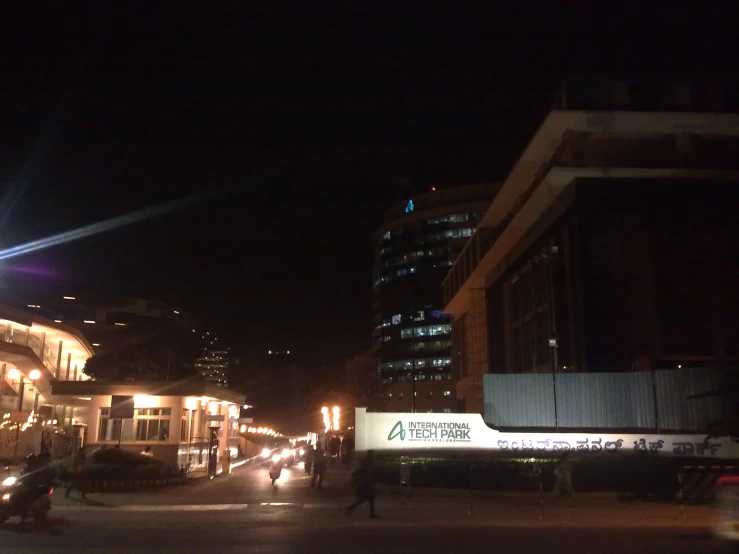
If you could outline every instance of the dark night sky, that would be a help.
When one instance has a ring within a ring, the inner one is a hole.
[[[222,331],[238,351],[285,346],[325,362],[337,361],[369,345],[371,290],[371,234],[383,209],[394,200],[397,179],[407,178],[421,187],[502,179],[551,103],[558,82],[568,75],[724,73],[736,62],[736,15],[733,2],[715,2],[721,9],[676,10],[666,1],[623,11],[610,1],[585,11],[580,2],[532,4],[526,11],[462,12],[438,9],[432,12],[336,10],[318,13],[246,9],[263,3],[220,3],[230,9],[214,16],[212,3],[158,12],[154,10],[103,11],[101,2],[63,4],[56,10],[31,14],[7,4],[0,8],[2,58],[0,68],[0,198],[24,183],[28,186],[15,207],[0,214],[0,248],[185,195],[232,185],[236,191],[155,220],[8,261],[10,265],[48,270],[52,279],[164,300],[189,310]],[[34,159],[33,150],[49,150]]]

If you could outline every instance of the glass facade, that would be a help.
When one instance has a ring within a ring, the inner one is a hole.
[[[415,199],[413,217],[404,213],[403,225],[390,225],[376,236],[373,271],[374,314],[373,353],[378,381],[384,384],[415,381],[443,381],[451,379],[451,319],[442,312],[441,282],[469,237],[474,234],[477,222],[487,207],[490,196],[478,188],[472,196],[460,197],[458,205],[438,205],[424,218],[423,210],[428,206],[421,197]],[[475,210],[460,209],[462,204],[475,203]],[[444,400],[444,395],[440,393],[434,396]],[[402,398],[402,393],[397,393],[395,399]],[[443,213],[445,207],[449,213]]]

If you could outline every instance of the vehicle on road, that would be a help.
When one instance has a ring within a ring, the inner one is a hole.
[[[262,453],[262,457],[268,460],[274,455],[279,455],[285,467],[291,467],[296,461],[296,452],[289,441],[277,440],[275,441],[268,441],[264,446]]]
[[[716,518],[714,524],[714,533],[716,537],[727,542],[739,544],[739,476],[735,475],[723,476],[717,481],[716,489],[717,493],[717,504]]]
[[[30,515],[38,522],[44,521],[51,509],[51,496],[54,489],[52,484],[40,482],[29,475],[22,477],[9,477],[4,480],[0,489],[0,523],[4,522],[11,517],[16,516],[20,517],[22,522]]]
[[[280,478],[283,466],[283,462],[281,454],[275,454],[272,456],[272,460],[269,471],[269,476],[272,482],[272,486],[275,486],[276,481]]]

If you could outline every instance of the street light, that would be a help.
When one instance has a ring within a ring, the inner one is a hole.
[[[328,407],[324,406],[321,408],[321,412],[323,416],[323,420],[325,428],[325,431],[328,432],[331,428],[331,422]]]
[[[334,406],[332,411],[333,413],[333,429],[337,432],[340,428],[340,409],[338,406]]]

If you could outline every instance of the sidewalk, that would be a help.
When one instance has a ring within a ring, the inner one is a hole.
[[[543,525],[641,527],[674,526],[706,527],[710,525],[713,517],[712,507],[706,506],[686,506],[682,513],[678,505],[642,502],[620,502],[615,494],[593,493],[582,494],[576,498],[574,507],[569,507],[564,501],[557,505],[551,495],[545,495],[543,508],[539,493],[496,493],[488,492],[482,497],[473,495],[471,501],[462,494],[439,496],[434,496],[432,491],[424,491],[417,495],[415,490],[409,498],[396,494],[383,497],[378,504],[378,512],[384,505],[392,514],[410,512],[425,518],[476,522],[504,526],[518,526]]]

